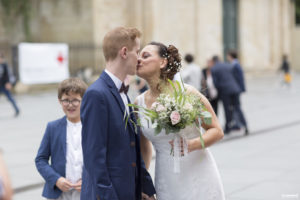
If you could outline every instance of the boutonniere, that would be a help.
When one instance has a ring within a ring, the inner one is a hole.
[[[130,115],[127,114],[126,109],[127,108],[125,108],[123,120],[125,121],[125,131],[127,128],[127,124],[130,123],[134,126],[134,130],[135,134],[138,134],[138,126],[140,126],[140,121],[138,118],[137,123],[133,120],[132,119],[130,116]],[[132,113],[137,113],[137,111],[132,111]],[[129,106],[133,104],[128,104],[128,106]]]

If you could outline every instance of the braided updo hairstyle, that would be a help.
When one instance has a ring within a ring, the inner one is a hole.
[[[175,74],[180,71],[181,65],[181,57],[176,47],[172,45],[169,45],[168,47],[161,43],[157,42],[152,42],[148,44],[150,45],[154,45],[158,47],[158,55],[159,53],[160,57],[168,59],[167,60],[167,66],[161,69],[160,78],[161,79],[165,81],[167,81],[167,79],[173,80]]]

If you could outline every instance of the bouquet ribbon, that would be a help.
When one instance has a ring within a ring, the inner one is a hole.
[[[178,134],[174,134],[174,150],[173,148],[174,153],[173,157],[174,163],[174,173],[180,173],[180,162],[182,158],[182,156],[186,155],[188,153],[187,140],[185,136],[183,135]]]

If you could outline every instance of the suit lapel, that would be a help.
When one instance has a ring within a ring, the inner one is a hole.
[[[124,103],[117,88],[116,87],[114,82],[113,81],[105,71],[103,71],[101,75],[101,78],[105,81],[108,86],[110,90],[110,91],[113,95],[117,101],[120,109],[121,109],[122,114],[124,117],[124,113],[126,110]],[[135,130],[134,126],[130,120],[131,118],[136,124],[135,117],[134,118],[133,113],[131,107],[129,107],[130,112],[130,116],[128,122],[129,126],[131,127],[134,132]],[[128,102],[129,104],[130,102],[130,101],[127,95],[126,95]],[[127,118],[127,114],[126,112],[126,116]]]
[[[105,81],[108,86],[110,90],[110,91],[113,95],[117,101],[120,108],[123,114],[124,114],[125,108],[125,106],[120,95],[118,90],[115,85],[113,81],[105,71],[103,71],[101,75],[101,78]]]
[[[60,128],[59,126],[60,131],[61,129],[60,134],[59,132],[61,138],[64,154],[66,157],[66,142],[67,128],[66,130],[67,126],[67,120],[65,115],[61,120],[59,124]]]

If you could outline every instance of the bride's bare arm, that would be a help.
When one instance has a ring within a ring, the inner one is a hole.
[[[146,169],[148,170],[150,166],[150,163],[152,159],[152,145],[150,141],[144,136],[142,132],[139,133],[141,133],[140,136],[140,146],[142,157],[144,161]],[[137,98],[134,103],[134,104],[138,105]],[[136,117],[137,118],[138,118],[137,114]]]
[[[187,86],[187,91],[191,93],[196,94],[204,104],[207,109],[212,115],[212,123],[208,125],[209,124],[206,124],[202,123],[202,128],[205,129],[205,133],[202,136],[204,141],[205,147],[208,147],[215,143],[223,138],[224,134],[220,124],[214,111],[212,107],[206,97],[199,92],[194,88],[190,86]],[[200,142],[200,137],[196,138],[188,141],[188,149],[190,152],[196,150],[202,149],[201,140]]]

